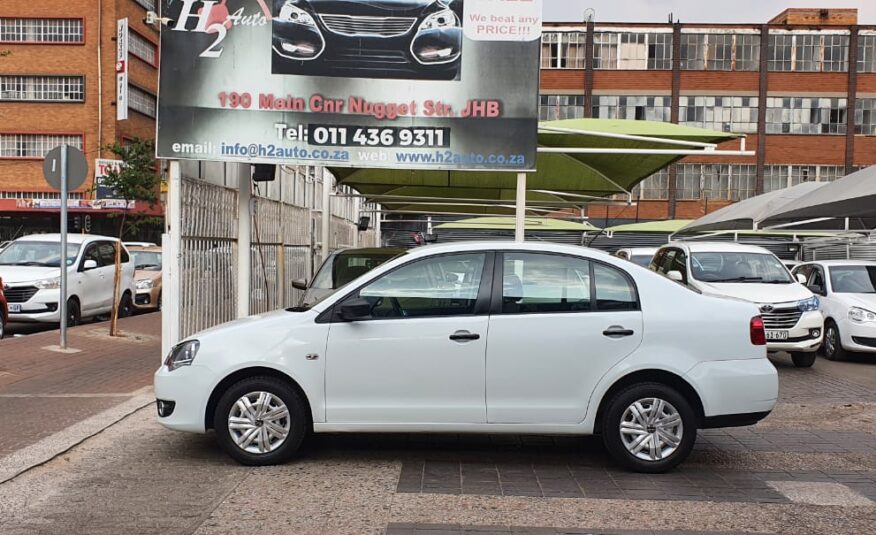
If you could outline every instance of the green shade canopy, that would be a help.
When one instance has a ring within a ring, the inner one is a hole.
[[[516,195],[516,173],[491,171],[449,171],[359,168],[329,168],[337,179],[392,211],[452,212],[494,214],[513,214]],[[560,206],[569,201],[585,202],[578,198],[570,198],[536,190],[600,197],[622,192],[618,187],[628,191],[642,180],[685,156],[674,154],[580,154],[540,152],[537,157],[537,171],[527,174],[527,206],[539,207]],[[715,144],[734,139],[740,135],[651,121],[586,119],[572,119],[539,123],[538,146],[549,148],[589,148],[614,150],[645,149],[692,149],[650,140],[605,137],[610,135],[639,136],[668,140]],[[545,128],[557,128],[580,131],[576,133],[551,131]],[[448,198],[460,200],[458,204],[446,204]],[[477,206],[483,202],[490,206]]]
[[[442,224],[434,226],[435,229],[471,229],[494,230],[515,230],[515,219],[507,217],[477,217]],[[565,220],[542,218],[526,218],[525,223],[525,230],[530,231],[578,231],[582,232],[599,230],[598,228],[587,222],[577,222]]]

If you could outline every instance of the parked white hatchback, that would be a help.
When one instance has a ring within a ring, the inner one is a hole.
[[[777,372],[766,356],[764,327],[754,304],[702,296],[627,261],[585,248],[543,243],[472,242],[430,246],[412,250],[372,270],[311,308],[291,309],[242,319],[192,336],[174,347],[154,377],[159,419],[168,428],[199,433],[214,427],[220,444],[232,457],[245,464],[262,465],[280,462],[296,453],[306,432],[439,432],[464,433],[601,434],[609,451],[624,466],[649,473],[670,470],[690,453],[698,428],[754,424],[769,413],[777,400]]]
[[[857,260],[829,260],[802,264],[795,268],[795,273],[803,276],[807,281],[809,289],[820,297],[821,307],[825,320],[825,328],[823,354],[830,360],[844,360],[850,353],[857,352],[876,353],[876,262]]]
[[[23,237],[14,241],[0,253],[0,272],[9,306],[9,322],[35,322],[60,323],[60,269],[61,263],[60,234],[42,234]],[[115,246],[118,240],[110,237],[94,235],[69,234],[65,261],[68,275],[67,325],[77,325],[82,319],[111,313],[114,292]],[[119,315],[125,317],[133,311],[134,279],[134,266],[130,261],[126,250],[122,247],[121,292]]]

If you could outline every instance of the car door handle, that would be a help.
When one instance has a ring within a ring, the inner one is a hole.
[[[478,340],[480,337],[480,335],[476,333],[471,333],[468,331],[457,331],[449,336],[449,339],[453,341],[469,341]]]
[[[612,326],[605,330],[604,330],[602,334],[607,337],[613,338],[617,338],[630,336],[634,335],[634,331],[629,329],[624,328],[619,326]]]

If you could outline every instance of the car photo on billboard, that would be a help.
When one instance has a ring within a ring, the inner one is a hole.
[[[460,80],[463,33],[463,0],[275,0],[273,7],[272,36],[272,74],[420,80]]]

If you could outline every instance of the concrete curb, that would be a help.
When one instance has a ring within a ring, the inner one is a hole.
[[[18,451],[4,457],[0,458],[0,485],[5,483],[36,467],[48,462],[134,413],[154,402],[154,396],[150,385],[130,394],[131,398],[113,407],[85,419]]]

